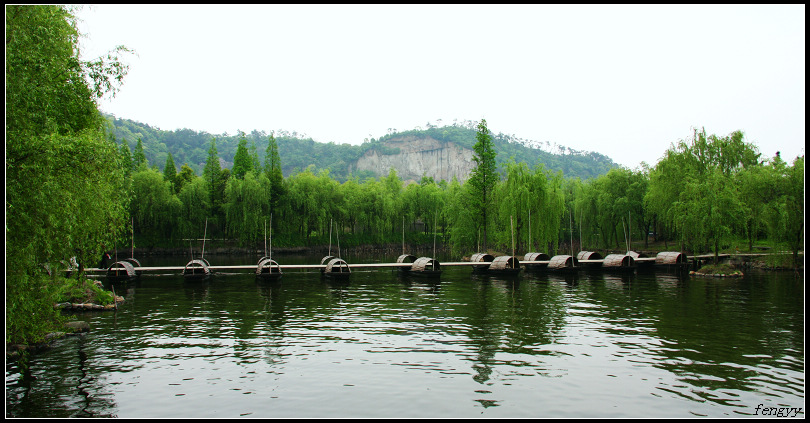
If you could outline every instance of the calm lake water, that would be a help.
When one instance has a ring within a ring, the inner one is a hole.
[[[186,282],[178,275],[143,275],[139,281],[115,284],[116,292],[127,300],[118,311],[76,314],[91,324],[91,332],[58,340],[52,349],[33,356],[25,372],[15,364],[6,365],[6,417],[16,417],[442,417],[732,417],[752,415],[763,407],[802,407],[799,417],[804,417],[804,278],[791,273],[750,273],[741,279],[706,279],[647,269],[627,276],[581,272],[576,276],[522,273],[514,279],[472,276],[468,267],[447,267],[438,281],[402,277],[390,270],[354,270],[349,283],[331,283],[315,272],[287,271],[279,282],[260,282],[250,274],[220,274],[205,282]],[[212,265],[255,264],[259,256],[209,256]],[[140,258],[143,266],[184,265],[186,258]],[[281,264],[319,264],[321,257],[275,256]],[[345,257],[349,263],[396,260]]]

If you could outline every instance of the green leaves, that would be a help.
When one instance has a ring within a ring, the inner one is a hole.
[[[74,16],[64,6],[7,6],[6,25],[6,191],[7,341],[24,342],[36,341],[59,320],[53,313],[51,282],[42,272],[44,264],[53,270],[74,256],[81,263],[94,263],[105,248],[109,248],[123,232],[129,195],[126,178],[127,166],[113,139],[105,135],[95,99],[112,87],[103,83],[104,78],[111,77],[120,82],[126,71],[114,66],[105,70],[103,60],[91,65],[78,60],[78,33]],[[98,85],[89,88],[88,81]]]
[[[477,227],[482,228],[483,234],[483,242],[482,247],[485,252],[487,248],[487,216],[493,197],[493,189],[498,180],[498,175],[496,172],[495,152],[490,133],[486,125],[486,121],[483,118],[477,127],[476,137],[477,141],[473,148],[474,153],[473,160],[476,164],[468,180],[471,187],[471,192],[472,196],[470,205],[473,209],[476,216],[481,216],[477,220]]]
[[[247,146],[247,139],[243,137],[240,138],[236,153],[234,157],[234,164],[231,170],[231,173],[234,178],[243,179],[247,173],[253,170],[253,161],[249,153]]]

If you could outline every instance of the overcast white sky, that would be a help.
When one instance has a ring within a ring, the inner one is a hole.
[[[485,118],[491,131],[605,154],[620,164],[635,169],[642,160],[653,166],[672,143],[691,137],[693,126],[721,136],[738,129],[769,158],[778,150],[788,162],[805,151],[805,5],[226,5],[92,5],[79,12],[83,59],[95,58],[122,44],[138,53],[125,58],[131,69],[117,97],[100,101],[102,111],[167,130],[185,128],[217,134],[256,130],[302,132],[317,141],[358,144],[365,138],[384,136],[390,127],[399,130]]]

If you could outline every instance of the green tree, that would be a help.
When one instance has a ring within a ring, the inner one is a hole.
[[[150,238],[152,242],[156,242],[172,238],[177,235],[176,226],[176,219],[182,207],[178,198],[173,194],[171,184],[164,179],[160,172],[152,168],[144,168],[133,174],[133,192],[134,196],[132,211],[136,226],[142,234]]]
[[[251,171],[242,179],[236,178],[230,178],[226,185],[225,196],[226,201],[224,205],[226,215],[227,229],[228,234],[237,238],[244,244],[256,242],[263,237],[263,224],[269,217],[269,182],[264,174]]]
[[[721,244],[734,232],[735,226],[744,227],[744,221],[757,210],[750,210],[741,199],[739,174],[745,174],[746,170],[758,165],[759,154],[755,146],[745,142],[742,132],[736,131],[725,137],[707,136],[705,130],[695,131],[691,140],[683,140],[672,146],[650,172],[649,188],[644,200],[646,207],[660,219],[670,232],[678,234],[681,242],[696,250],[714,249],[716,256]]]
[[[139,170],[143,167],[148,167],[148,161],[145,154],[143,144],[141,138],[138,139],[133,156],[133,170]]]
[[[270,208],[272,214],[278,209],[281,199],[285,191],[284,181],[281,162],[275,137],[271,134],[268,138],[268,146],[266,150],[265,161],[265,174],[270,183]],[[273,223],[277,226],[280,223]]]
[[[772,184],[769,188],[773,191],[774,195],[765,207],[764,215],[770,238],[777,242],[786,242],[792,253],[794,267],[798,268],[800,261],[797,253],[804,248],[804,156],[795,158],[792,166],[788,166],[777,156],[770,165],[773,177],[771,178]]]
[[[178,222],[180,236],[189,239],[198,238],[205,229],[206,220],[211,214],[210,198],[205,180],[201,178],[194,178],[189,182],[184,184],[178,196],[181,205]]]
[[[196,179],[198,179],[193,169],[185,162],[181,167],[181,171],[176,175],[175,180],[175,191],[178,195],[181,189],[192,182]]]
[[[209,201],[212,218],[212,224],[216,227],[220,222],[224,223],[224,211],[222,206],[225,200],[225,187],[230,174],[230,170],[221,168],[220,161],[216,145],[216,137],[211,141],[203,171],[203,175],[210,197]]]
[[[133,161],[131,151],[128,144],[125,140],[122,140],[121,147],[120,145],[119,152],[120,160],[122,169],[126,178],[130,178],[132,173],[134,169]]]
[[[243,179],[247,173],[253,170],[253,161],[247,147],[247,140],[244,136],[240,138],[234,158],[234,163],[231,172],[232,176],[238,179]]]
[[[448,187],[446,205],[444,211],[445,219],[448,223],[447,231],[452,247],[453,254],[465,254],[471,251],[478,250],[478,230],[475,213],[469,205],[473,200],[469,183],[462,184],[454,177]]]
[[[476,139],[477,141],[473,148],[474,153],[473,160],[475,164],[468,182],[471,186],[472,196],[470,206],[474,211],[476,219],[476,227],[482,229],[483,235],[483,250],[487,251],[487,228],[489,213],[493,196],[493,191],[498,178],[496,171],[496,154],[493,146],[491,134],[487,127],[486,120],[482,119],[477,127]]]
[[[170,183],[174,191],[176,187],[176,183],[177,171],[176,166],[172,157],[171,153],[168,153],[165,165],[164,164],[164,169],[163,176],[164,174],[164,179]]]
[[[745,213],[745,209],[739,199],[739,192],[735,184],[726,178],[719,167],[708,169],[700,178],[688,178],[684,183],[684,189],[679,199],[672,206],[677,217],[676,222],[682,233],[687,239],[691,239],[700,246],[713,249],[715,256],[715,262],[717,262],[721,242],[732,234],[732,230],[735,223],[741,221]]]
[[[114,93],[127,70],[123,65],[112,73],[98,72],[112,62],[119,63],[114,51],[109,59],[100,59],[92,63],[79,60],[77,20],[69,7],[48,5],[11,5],[6,8],[6,342],[26,343],[41,341],[47,332],[57,330],[61,317],[53,308],[53,294],[62,280],[56,277],[56,272],[43,272],[43,268],[57,270],[74,255],[80,263],[94,263],[107,244],[111,245],[124,229],[126,192],[119,154],[115,141],[104,133],[103,122],[95,101],[108,93]]]

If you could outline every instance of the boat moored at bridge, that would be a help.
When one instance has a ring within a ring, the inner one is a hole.
[[[213,273],[207,260],[202,258],[200,259],[193,259],[187,263],[183,270],[183,276],[185,280],[193,281],[198,280],[203,280],[209,278]]]
[[[340,258],[332,256],[325,256],[320,263],[325,266],[321,270],[322,275],[337,280],[348,280],[351,274],[351,270],[347,262]]]
[[[269,280],[277,280],[281,278],[283,272],[282,272],[281,268],[277,262],[266,256],[261,258],[258,262],[255,273],[257,278]]]

